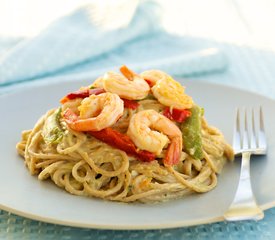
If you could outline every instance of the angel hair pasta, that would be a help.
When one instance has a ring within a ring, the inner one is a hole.
[[[194,103],[193,99],[185,93],[184,87],[167,74],[158,70],[149,70],[138,75],[123,65],[120,69],[121,73],[107,72],[104,76],[100,77],[92,84],[70,93],[60,100],[60,106],[49,111],[37,121],[33,129],[22,132],[22,139],[17,145],[18,152],[24,159],[27,167],[31,174],[38,175],[39,180],[51,179],[56,185],[72,194],[124,202],[155,202],[178,198],[190,193],[197,192],[201,193],[211,191],[217,184],[217,177],[226,161],[233,159],[233,149],[226,142],[221,132],[217,129],[208,125],[204,117],[203,109]]]

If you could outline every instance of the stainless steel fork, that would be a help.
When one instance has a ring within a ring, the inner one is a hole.
[[[250,155],[262,155],[266,154],[267,147],[265,134],[264,127],[264,123],[262,107],[257,111],[259,118],[258,124],[256,124],[255,111],[253,108],[251,114],[248,114],[246,109],[242,115],[241,113],[241,109],[237,109],[236,120],[233,139],[233,147],[236,155],[241,154],[242,156],[241,170],[239,182],[237,190],[234,199],[229,208],[224,214],[224,218],[229,221],[248,220],[259,220],[263,218],[264,214],[260,207],[257,205],[252,189],[250,178]],[[241,124],[241,116],[244,116],[243,121]]]

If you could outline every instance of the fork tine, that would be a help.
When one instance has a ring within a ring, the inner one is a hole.
[[[247,111],[245,108],[244,117],[244,129],[243,133],[242,148],[244,149],[248,149],[250,144],[249,143],[248,127],[247,120]]]
[[[251,111],[252,117],[252,123],[251,121],[252,126],[251,126],[252,128],[250,144],[251,149],[253,149],[257,148],[257,142],[256,133],[255,124],[255,120],[254,113],[255,115],[254,108],[252,108],[252,113]]]
[[[260,122],[259,137],[258,141],[259,147],[265,149],[267,145],[266,142],[265,132],[264,128],[264,124],[263,113],[262,106],[260,106]]]
[[[236,118],[233,140],[233,150],[234,148],[235,152],[238,152],[241,148],[241,142],[240,125],[240,115],[239,108],[237,108],[236,113]]]
[[[242,147],[238,149],[238,153],[242,153],[242,159],[240,175],[238,187],[233,200],[227,211],[224,214],[225,219],[229,221],[240,220],[246,220],[250,219],[259,220],[263,218],[264,214],[261,208],[257,204],[253,192],[250,179],[250,155],[264,155],[266,152],[266,141],[265,137],[264,128],[263,112],[260,106],[259,116],[260,115],[259,119],[260,123],[259,125],[255,123],[255,112],[253,107],[251,113],[247,114],[247,109],[245,109],[242,120],[243,124],[240,124],[240,113],[238,109],[237,115],[236,126],[234,130],[234,136],[242,135]],[[257,148],[256,139],[256,132],[258,132],[259,141],[259,145],[264,148]],[[236,144],[235,140],[236,141],[241,139],[235,137],[233,143],[235,148]],[[242,134],[241,133],[240,125],[242,126]]]

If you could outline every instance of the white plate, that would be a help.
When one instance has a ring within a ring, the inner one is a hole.
[[[126,204],[104,201],[97,199],[74,196],[57,187],[50,181],[39,181],[36,176],[31,176],[24,165],[23,160],[16,154],[15,145],[19,141],[22,130],[32,128],[37,119],[49,109],[58,106],[59,99],[69,91],[77,89],[89,83],[78,81],[70,83],[57,83],[46,86],[28,88],[0,97],[1,121],[0,129],[1,137],[0,151],[1,155],[0,162],[0,208],[28,218],[59,224],[82,227],[112,229],[147,229],[168,228],[195,225],[223,220],[222,216],[232,200],[238,181],[240,160],[227,164],[218,179],[218,186],[209,193],[192,195],[182,199],[159,204]],[[208,122],[222,130],[227,140],[231,143],[235,109],[238,106],[257,106],[262,105],[264,109],[266,126],[269,148],[267,156],[254,159],[251,164],[252,182],[256,197],[262,208],[266,209],[275,206],[275,193],[274,188],[275,176],[274,172],[275,166],[275,140],[272,136],[275,132],[275,120],[274,101],[258,95],[228,87],[195,81],[184,81],[187,93],[191,95],[198,104],[204,107]]]

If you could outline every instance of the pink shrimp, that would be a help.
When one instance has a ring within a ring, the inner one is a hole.
[[[153,110],[145,110],[137,113],[133,115],[130,121],[128,129],[127,134],[132,140],[139,149],[146,150],[155,154],[159,156],[163,149],[169,144],[164,161],[164,165],[173,165],[178,163],[181,155],[182,147],[182,134],[179,128],[170,120],[161,114]]]
[[[70,128],[76,131],[98,131],[111,126],[122,116],[124,108],[123,102],[117,94],[109,93],[102,93],[98,95],[92,95],[88,97],[83,99],[79,107],[78,108],[79,112],[79,116],[74,113],[69,107],[64,111],[63,116],[66,122]]]

